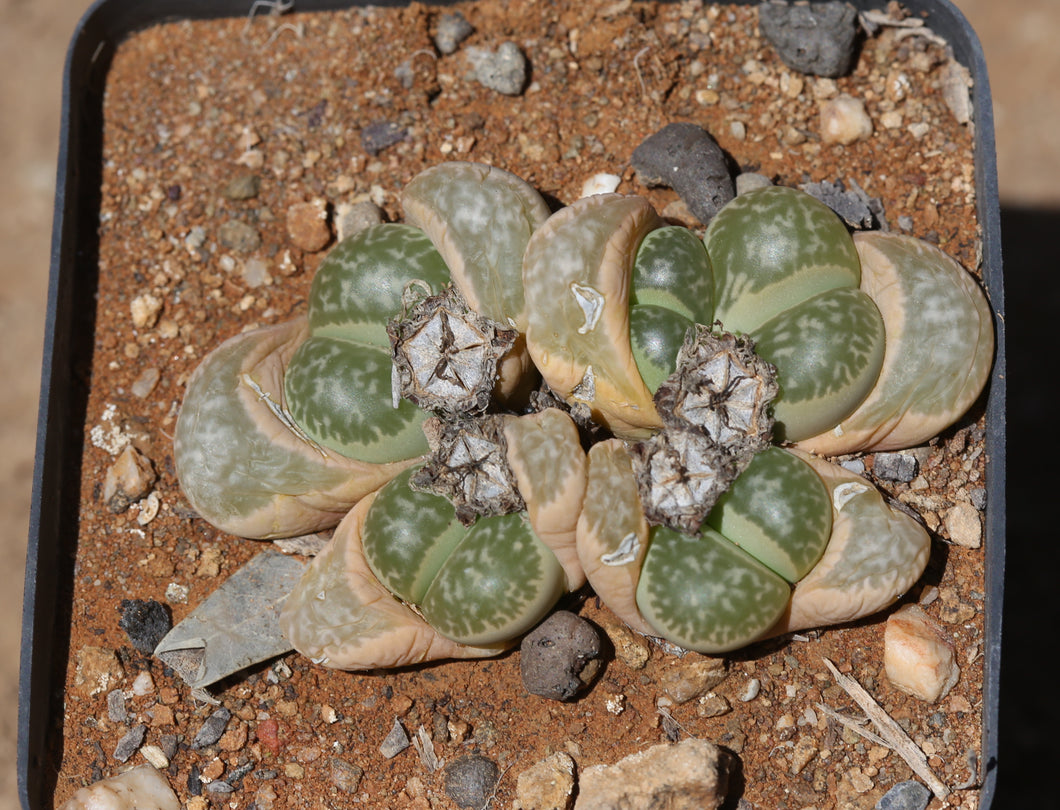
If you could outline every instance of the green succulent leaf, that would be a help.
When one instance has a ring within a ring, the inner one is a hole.
[[[479,519],[467,532],[439,571],[420,606],[426,619],[438,632],[461,643],[479,645],[510,639],[529,630],[547,613],[564,592],[566,577],[556,557],[533,532],[523,515],[514,514]]]
[[[745,193],[726,204],[708,226],[704,240],[713,267],[715,282],[715,316],[729,332],[750,332],[782,311],[826,290],[858,286],[860,281],[860,263],[851,238],[841,220],[825,205],[807,194],[792,188],[773,186]]]
[[[836,425],[855,410],[873,388],[883,365],[885,343],[884,324],[878,309],[870,298],[859,289],[832,289],[816,295],[778,314],[751,333],[757,354],[776,366],[780,392],[774,404],[776,438],[796,441],[815,435]]]
[[[631,282],[630,302],[634,305],[653,305],[670,310],[693,322],[709,325],[713,320],[714,278],[710,259],[701,240],[689,229],[677,226],[664,226],[647,234],[637,249]]]
[[[364,230],[342,241],[329,252],[315,274],[309,298],[310,330],[315,335],[331,335],[389,348],[386,323],[402,313],[402,296],[407,285],[414,281],[425,281],[433,294],[438,292],[449,282],[449,271],[441,256],[423,231],[410,225],[385,223]]]
[[[396,477],[379,491],[366,517],[362,537],[364,554],[373,572],[390,591],[405,601],[416,604],[421,602],[443,563],[463,537],[466,529],[457,519],[453,505],[444,497],[411,489],[409,480],[416,469],[411,469]]]
[[[292,417],[313,440],[324,447],[362,461],[377,463],[417,457],[429,449],[421,427],[426,414],[408,401],[401,399],[395,409],[392,394],[392,365],[389,352],[380,348],[329,337],[311,337],[301,345],[292,358],[285,374],[285,394]]]
[[[707,524],[789,582],[794,583],[807,574],[820,558],[826,548],[832,528],[832,512],[829,492],[824,483],[809,465],[781,448],[773,447],[758,453],[725,494],[720,497],[707,518]]]
[[[694,323],[675,311],[658,306],[646,305],[635,305],[630,308],[630,343],[635,362],[645,384],[652,391],[656,391],[663,381],[675,371],[677,357],[688,330]]]
[[[737,649],[753,641],[773,625],[787,606],[791,591],[788,583],[737,546],[709,527],[694,536],[658,526],[653,532],[637,590],[637,603],[642,615],[662,636],[683,647],[705,653],[716,653]]]

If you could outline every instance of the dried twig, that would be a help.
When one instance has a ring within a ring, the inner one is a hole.
[[[925,781],[935,796],[941,800],[946,798],[950,792],[948,788],[933,772],[927,764],[927,757],[894,719],[890,717],[858,682],[855,678],[842,674],[828,658],[822,658],[824,662],[840,687],[844,689],[866,714],[876,727],[882,737],[891,748],[896,751],[917,775]]]

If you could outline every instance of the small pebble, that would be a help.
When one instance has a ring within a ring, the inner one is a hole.
[[[151,654],[162,639],[172,628],[172,621],[168,608],[155,600],[123,599],[120,604],[121,617],[119,623],[120,628],[124,630],[133,646],[141,652]]]
[[[728,672],[725,660],[721,658],[690,656],[686,659],[679,659],[662,673],[658,678],[658,686],[679,705],[704,695],[726,679]]]
[[[800,73],[830,77],[838,77],[848,72],[853,60],[857,30],[857,13],[848,3],[836,2],[816,3],[792,6],[778,1],[758,4],[759,26],[762,34],[773,46],[784,63]]]
[[[853,189],[847,189],[841,181],[831,182],[825,181],[820,183],[809,183],[800,185],[799,188],[827,205],[851,227],[861,229],[872,228],[877,221],[882,219],[883,211],[883,203],[877,198],[871,198],[855,183]]]
[[[222,245],[239,253],[252,253],[261,246],[261,236],[253,226],[239,220],[228,220],[219,227],[218,238]]]
[[[88,645],[78,650],[74,682],[75,691],[85,696],[90,697],[112,690],[124,677],[124,670],[115,652],[107,648]]]
[[[522,810],[566,810],[571,806],[574,782],[575,762],[566,752],[555,752],[519,775],[516,786],[516,798]]]
[[[675,122],[667,125],[640,143],[633,152],[632,164],[642,182],[649,186],[660,185],[672,188],[686,203],[693,214],[704,224],[708,224],[720,208],[735,196],[735,188],[724,152],[712,136],[700,126],[689,122]]]
[[[866,472],[865,462],[859,458],[857,459],[850,459],[839,462],[839,466],[857,475],[861,475]]]
[[[918,464],[915,457],[906,453],[888,452],[880,452],[875,454],[873,465],[873,471],[876,476],[883,480],[908,483],[918,475]]]
[[[223,735],[232,712],[222,706],[214,712],[204,723],[195,736],[191,744],[192,749],[200,749],[217,743]]]
[[[689,738],[677,743],[656,745],[633,754],[612,765],[594,765],[582,770],[579,779],[576,810],[612,810],[616,808],[715,808],[720,806],[725,797],[730,760],[728,755],[712,743],[697,738]]]
[[[143,399],[150,395],[157,385],[161,375],[159,369],[152,367],[144,370],[132,384],[130,388],[133,395],[140,399]]]
[[[389,733],[380,745],[379,752],[387,759],[391,759],[409,747],[410,741],[400,721],[395,718],[394,722]]]
[[[249,289],[255,289],[271,282],[271,277],[268,271],[266,263],[262,260],[257,258],[250,258],[243,264],[242,273],[243,280]]]
[[[314,253],[324,249],[331,240],[331,233],[328,222],[328,209],[326,201],[321,198],[292,205],[286,211],[286,227],[289,238],[296,247],[308,253]]]
[[[102,498],[108,509],[115,514],[123,512],[133,503],[137,502],[148,494],[157,477],[150,460],[131,445],[127,445],[121,452],[105,474],[102,491]]]
[[[598,173],[588,178],[583,184],[580,196],[585,197],[601,194],[611,193],[616,191],[621,181],[621,177],[617,175],[608,173]]]
[[[134,326],[139,329],[148,329],[154,326],[157,322],[163,306],[161,301],[152,294],[142,294],[133,299],[129,306]]]
[[[159,770],[163,770],[169,767],[170,762],[168,758],[161,748],[155,745],[144,745],[139,750],[142,756],[152,765]]]
[[[941,629],[921,607],[910,604],[902,607],[888,618],[885,626],[883,662],[887,678],[896,689],[926,702],[934,702],[944,697],[958,680],[960,674],[952,644],[944,635]]]
[[[979,513],[972,504],[962,502],[947,511],[942,520],[952,542],[958,545],[969,548],[980,548],[982,540],[982,528]]]
[[[599,635],[593,625],[570,611],[556,611],[523,639],[520,650],[520,666],[523,685],[532,694],[555,700],[569,700],[582,689],[595,673],[597,667],[589,665],[598,659],[601,647]]]
[[[229,182],[226,186],[223,193],[226,198],[233,200],[245,200],[257,197],[260,191],[261,183],[261,177],[255,173],[245,172],[238,175]]]
[[[407,129],[394,122],[386,121],[379,121],[368,124],[361,130],[361,146],[370,155],[375,156],[388,147],[405,140],[408,135]]]
[[[144,741],[147,731],[147,726],[143,724],[138,724],[128,731],[123,736],[119,741],[112,756],[120,762],[126,762],[134,754],[139,750]]]
[[[822,142],[846,145],[868,138],[873,133],[873,125],[862,101],[847,94],[841,94],[833,98],[822,102],[819,109],[820,133]]]
[[[506,41],[499,46],[495,53],[482,48],[468,48],[467,54],[472,66],[473,78],[485,87],[505,95],[515,96],[521,94],[526,84],[528,75],[528,64],[526,58],[514,42]]]
[[[651,655],[651,650],[644,638],[635,633],[619,620],[602,625],[614,649],[616,659],[632,670],[639,670],[645,667]]]
[[[151,673],[147,670],[142,670],[136,675],[130,688],[130,692],[135,696],[140,697],[153,694],[155,690],[155,684]]]
[[[876,804],[874,810],[926,810],[932,794],[927,787],[915,781],[909,780],[897,784],[889,790]]]
[[[330,767],[329,771],[331,783],[342,792],[351,794],[357,791],[364,773],[362,768],[343,759],[337,758],[332,758],[329,763]]]
[[[755,699],[760,692],[761,686],[761,681],[757,678],[753,678],[748,681],[743,693],[739,697],[740,702],[749,702]]]
[[[383,211],[379,206],[369,200],[353,204],[347,203],[341,203],[336,206],[334,220],[337,238],[339,242],[372,226],[380,224],[384,221]]]
[[[463,14],[458,11],[443,14],[438,20],[436,33],[434,39],[436,47],[444,55],[449,55],[455,52],[461,43],[475,31]]]
[[[122,689],[113,689],[107,695],[107,715],[109,720],[116,723],[126,723],[129,719],[129,715],[126,709],[124,693]]]
[[[772,181],[764,175],[753,172],[744,172],[736,176],[735,183],[735,190],[737,196],[759,188],[764,188],[773,185]]]
[[[461,808],[477,810],[484,807],[492,795],[500,776],[499,767],[491,760],[478,754],[470,754],[459,757],[446,767],[444,774],[445,794]]]

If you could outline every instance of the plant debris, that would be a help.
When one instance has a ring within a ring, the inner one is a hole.
[[[507,447],[501,418],[495,415],[449,422],[436,418],[425,423],[424,430],[433,452],[425,464],[411,478],[411,487],[444,496],[453,503],[458,518],[467,526],[478,516],[510,514],[525,509],[525,503],[518,490],[516,480],[506,458]]]
[[[768,447],[772,436],[773,419],[769,406],[778,391],[775,368],[754,354],[752,341],[726,333],[715,334],[705,327],[697,326],[687,337],[677,357],[677,371],[660,386],[654,399],[665,428],[649,439],[630,448],[647,521],[687,532],[696,532],[714,504],[758,452]]]
[[[515,344],[518,333],[470,310],[458,291],[451,287],[442,293],[425,298],[402,317],[388,324],[394,365],[394,397],[400,396],[429,411],[451,414],[483,413],[490,405],[497,376],[497,364]]]
[[[231,674],[290,650],[291,646],[279,629],[278,616],[283,599],[291,592],[305,569],[305,565],[292,557],[271,550],[260,553],[230,577],[189,615],[166,635],[155,650],[155,656],[172,668],[193,688],[201,689]]]

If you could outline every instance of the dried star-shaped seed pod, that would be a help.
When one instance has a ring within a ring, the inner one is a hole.
[[[649,523],[695,533],[715,503],[756,454],[770,445],[773,422],[769,407],[778,390],[775,367],[755,355],[752,342],[728,333],[715,334],[705,327],[697,326],[687,337],[678,356],[678,370],[661,385],[655,396],[655,405],[665,425],[663,431],[631,448],[641,499]]]
[[[394,367],[394,393],[425,409],[452,414],[483,413],[490,404],[496,381],[498,363],[515,344],[518,333],[470,310],[460,293],[453,287],[442,293],[427,297],[403,317],[391,322],[386,329],[390,338]]]
[[[732,457],[708,435],[692,429],[667,428],[647,441],[632,445],[630,449],[645,517],[652,525],[665,525],[680,531],[695,532],[720,496],[728,489],[736,474]]]
[[[434,452],[425,464],[411,479],[413,489],[445,496],[455,506],[457,519],[469,526],[477,516],[509,514],[524,509],[525,505],[506,457],[507,445],[503,430],[503,417],[487,416],[447,423],[437,418],[428,421],[423,427]]]
[[[715,334],[705,327],[697,326],[687,337],[677,359],[678,371],[661,385],[655,396],[655,404],[666,425],[691,425],[701,429],[730,454],[747,457],[769,445],[774,421],[769,406],[778,393],[775,368],[755,354],[753,341],[726,333]]]

